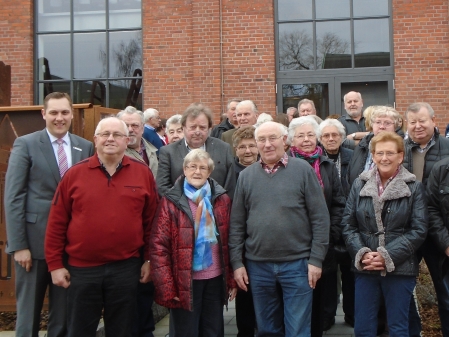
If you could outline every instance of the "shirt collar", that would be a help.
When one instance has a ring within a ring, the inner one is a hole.
[[[189,153],[192,149],[188,146],[188,145],[184,136],[184,142],[186,147]],[[201,149],[205,151],[206,151],[206,148],[205,143],[199,148]]]
[[[288,163],[289,158],[287,154],[285,152],[284,155],[280,158],[278,162],[276,162],[274,166],[282,166],[286,167]],[[261,156],[259,161],[263,169],[264,167],[264,169],[269,166],[267,164],[263,162]]]
[[[49,132],[47,128],[46,129],[47,133],[49,137],[51,143],[52,143],[58,140],[59,138],[56,137]],[[68,131],[61,139],[63,139],[64,143],[69,144],[70,144],[70,139]]]
[[[412,144],[417,146],[417,151],[421,153],[425,152],[426,151],[432,146],[435,144],[435,134],[434,132],[431,138],[424,148],[421,148],[420,144],[419,144],[414,141],[409,137]]]
[[[150,129],[151,130],[155,130],[155,128],[147,124],[144,124],[144,127]]]

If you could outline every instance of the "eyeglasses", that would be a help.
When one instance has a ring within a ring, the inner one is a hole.
[[[329,133],[331,134],[325,133],[327,134],[323,134],[321,137],[324,139],[329,139],[331,137],[335,139],[336,138],[340,138],[340,134],[338,133]]]
[[[132,129],[136,129],[140,127],[141,125],[140,123],[136,123],[130,124],[125,123],[128,128],[131,127]]]
[[[96,134],[98,136],[104,139],[107,139],[112,135],[113,138],[117,140],[117,139],[121,139],[128,136],[124,135],[126,134],[122,134],[117,132],[112,133],[110,132],[105,132]]]
[[[244,151],[247,149],[251,150],[256,148],[256,145],[254,144],[251,144],[247,145],[241,145],[237,147],[237,150]]]
[[[399,153],[397,152],[376,152],[374,155],[379,158],[383,158],[385,154],[388,157],[386,158],[390,158]]]
[[[265,144],[267,140],[272,144],[273,143],[278,139],[282,137],[282,135],[277,137],[275,136],[271,136],[267,138],[264,137],[256,139],[256,142],[261,144]]]
[[[307,137],[309,139],[317,138],[316,137],[316,135],[312,133],[307,133],[309,134],[303,134],[295,135],[294,138],[301,139],[305,139]]]
[[[199,167],[196,165],[189,165],[185,167],[187,168],[185,169],[187,169],[192,172],[196,172],[199,169],[201,173],[204,173],[209,171],[209,168],[205,166],[199,166]]]
[[[377,121],[372,124],[374,124],[380,127],[381,126],[388,127],[393,125],[394,123],[395,122],[385,121]]]

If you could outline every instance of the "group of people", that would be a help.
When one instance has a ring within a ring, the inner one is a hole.
[[[338,300],[339,269],[345,322],[354,327],[355,335],[371,337],[386,332],[391,336],[419,336],[421,331],[419,313],[413,296],[420,259],[425,258],[435,286],[443,335],[449,337],[449,226],[446,214],[449,208],[449,140],[439,135],[433,110],[428,103],[415,103],[409,106],[403,118],[393,107],[375,106],[364,109],[361,93],[349,92],[344,97],[346,115],[322,120],[317,117],[314,102],[305,98],[288,111],[281,124],[258,112],[256,104],[249,100],[230,99],[224,120],[213,128],[213,112],[203,104],[193,103],[182,114],[169,117],[164,126],[157,110],[151,108],[143,112],[129,106],[115,116],[101,120],[96,129],[93,143],[68,133],[73,115],[71,98],[65,93],[51,93],[45,99],[42,112],[46,129],[15,139],[6,176],[5,205],[8,242],[7,251],[14,255],[16,278],[17,314],[16,336],[37,336],[43,300],[49,285],[49,311],[48,336],[94,336],[100,317],[104,317],[106,336],[151,336],[154,325],[151,308],[153,301],[170,309],[170,336],[224,336],[223,306],[235,299],[238,336],[320,336],[334,324]]]

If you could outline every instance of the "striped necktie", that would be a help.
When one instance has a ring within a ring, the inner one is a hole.
[[[63,144],[64,143],[63,139],[57,139],[58,149],[58,162],[59,170],[61,178],[63,177],[65,173],[68,169],[68,163],[66,153],[64,149]]]

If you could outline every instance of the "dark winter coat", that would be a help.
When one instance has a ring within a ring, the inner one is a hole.
[[[356,272],[363,273],[379,274],[381,271],[363,271],[361,260],[365,253],[373,251],[379,252],[385,260],[386,272],[397,275],[414,276],[418,275],[418,262],[415,253],[424,241],[427,233],[428,213],[422,184],[415,181],[416,177],[401,166],[399,173],[388,185],[382,195],[378,198],[378,189],[375,174],[378,169],[363,172],[353,185],[346,206],[342,222],[344,239]]]
[[[180,308],[192,311],[192,292],[193,273],[194,223],[188,200],[184,193],[184,176],[182,176],[171,189],[167,191],[160,204],[152,228],[150,242],[151,275],[155,288],[155,302],[167,308]],[[228,289],[236,287],[229,261],[228,242],[231,201],[222,187],[212,179],[209,179],[212,195],[211,201],[217,228],[219,234],[217,237],[220,250],[222,272],[224,288],[222,292],[223,304],[227,304]],[[173,297],[178,297],[181,301],[175,301]]]

